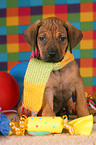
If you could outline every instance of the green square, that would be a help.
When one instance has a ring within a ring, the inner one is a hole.
[[[31,16],[31,24],[32,24],[38,20],[40,20],[38,19],[42,20],[42,15],[37,15],[35,16]]]
[[[8,26],[7,29],[7,34],[18,34],[18,26]]]
[[[6,18],[0,18],[0,26],[6,26]]]
[[[7,53],[7,60],[10,61],[18,61],[19,59],[19,53]]]
[[[71,22],[80,22],[80,13],[68,13],[68,21]]]
[[[19,7],[18,6],[18,0],[7,0],[7,8]]]
[[[80,0],[80,3],[92,3],[94,1],[92,0]]]
[[[93,22],[82,22],[81,21],[80,26],[81,31],[88,30],[93,30]]]
[[[80,42],[76,47],[75,45],[75,49],[80,49]]]
[[[43,0],[43,5],[54,5],[55,4],[55,0]]]
[[[87,86],[92,86],[92,77],[83,77],[84,85]]]
[[[0,47],[0,53],[6,53],[7,51],[7,45],[5,44],[1,44]]]
[[[81,49],[80,52],[80,58],[93,58],[93,50],[91,49]]]

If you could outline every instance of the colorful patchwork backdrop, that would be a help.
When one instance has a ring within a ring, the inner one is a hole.
[[[86,91],[89,92],[96,92],[96,0],[0,0],[0,71],[9,71],[12,67],[20,62],[29,60],[32,48],[27,44],[23,38],[22,34],[24,30],[25,29],[31,24],[35,22],[38,19],[43,19],[51,16],[55,16],[61,19],[66,21],[67,20],[76,27],[83,32],[83,39],[79,45],[74,49],[73,48],[73,53],[77,61],[80,68],[80,72],[83,78],[85,86]]]

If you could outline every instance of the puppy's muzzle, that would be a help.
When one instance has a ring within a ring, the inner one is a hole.
[[[61,60],[62,59],[57,49],[53,50],[48,50],[45,57],[45,61],[50,62],[57,62]]]
[[[57,55],[57,51],[55,50],[56,51],[51,50],[53,51],[49,50],[48,52],[48,56],[51,58],[53,58]]]

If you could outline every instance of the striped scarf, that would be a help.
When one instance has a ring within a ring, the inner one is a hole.
[[[36,58],[32,58],[29,62],[26,72],[24,80],[24,86],[23,97],[23,101],[22,105],[19,109],[19,115],[25,114],[27,116],[33,116],[37,115],[40,110],[42,106],[44,90],[45,90],[46,84],[50,75],[51,71],[54,70],[58,70],[62,68],[69,63],[74,60],[74,58],[73,54],[72,54],[67,50],[66,54],[65,54],[64,58],[61,62],[55,63],[50,63],[39,60]]]

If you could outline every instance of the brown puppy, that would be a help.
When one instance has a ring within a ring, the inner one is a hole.
[[[74,60],[61,69],[56,71],[51,72],[50,76],[45,89],[42,110],[42,115],[45,116],[52,116],[57,114],[64,108],[66,108],[69,114],[77,114],[78,117],[82,116],[89,115],[89,112],[87,106],[86,100],[84,96],[85,96],[84,86],[83,81],[80,75],[78,66],[75,60]],[[37,21],[25,30],[23,34],[25,39],[30,45],[34,47],[36,46],[38,50],[40,55],[39,58],[40,59],[47,62],[58,62],[62,60],[67,49],[69,44],[71,53],[73,48],[79,43],[82,38],[82,33],[72,25],[68,22],[66,22],[54,17],[50,17],[52,18],[48,18],[41,21],[39,20]],[[76,101],[76,104],[73,103],[72,98],[72,94],[73,94]]]

